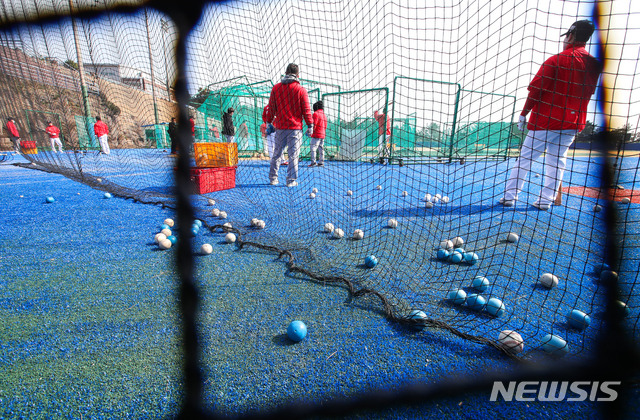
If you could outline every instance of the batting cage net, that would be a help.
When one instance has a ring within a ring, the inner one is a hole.
[[[638,32],[638,5],[622,11],[611,1],[503,2],[341,1],[272,1],[186,2],[184,6],[169,2],[25,0],[21,2],[1,1],[0,62],[0,116],[14,119],[22,141],[20,153],[32,167],[58,173],[112,194],[174,209],[183,226],[197,218],[219,243],[231,232],[250,272],[253,252],[269,253],[283,260],[282,271],[331,290],[348,290],[351,304],[383,314],[390,322],[425,335],[442,329],[451,340],[468,339],[492,355],[540,365],[560,355],[576,363],[592,363],[613,331],[637,344],[640,340],[637,211],[639,79],[635,76],[639,41],[624,33]],[[536,129],[519,123],[532,80],[546,59],[564,50],[562,34],[576,21],[585,19],[595,23],[595,33],[583,43],[585,53],[597,58],[603,71],[583,110],[585,127]],[[177,235],[176,270],[181,274],[181,309],[184,314],[185,396],[197,389],[198,344],[195,295],[194,253],[206,239],[182,228]],[[522,172],[519,196],[508,195],[513,167],[522,164],[528,134],[570,131],[566,163],[547,142],[528,171]],[[50,122],[59,129],[62,150],[54,148],[47,129]],[[278,99],[277,88],[302,87],[295,99],[290,91]],[[199,401],[185,397],[185,410],[200,410]],[[5,127],[3,149],[13,149]],[[298,74],[286,71],[296,62]],[[97,126],[106,123],[107,135]]]

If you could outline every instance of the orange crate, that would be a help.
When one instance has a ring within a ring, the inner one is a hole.
[[[238,162],[238,152],[237,143],[194,143],[194,152],[196,164],[196,167],[207,168],[213,167],[216,168],[237,166]]]
[[[235,183],[236,167],[212,168],[191,168],[191,179],[195,186],[195,193],[200,194],[204,194],[217,191],[235,188]]]

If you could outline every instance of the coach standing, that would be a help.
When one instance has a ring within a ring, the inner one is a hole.
[[[10,139],[12,142],[14,146],[15,152],[18,153],[20,152],[20,136],[17,128],[15,124],[15,120],[11,117],[9,117],[7,122],[6,127],[8,131]]]
[[[520,156],[513,167],[506,185],[504,194],[499,203],[508,207],[513,206],[523,188],[526,177],[533,163],[546,151],[544,185],[537,200],[532,205],[540,210],[548,210],[554,201],[565,170],[568,151],[577,133],[585,127],[587,105],[596,88],[598,79],[603,65],[586,51],[585,46],[596,28],[589,20],[582,20],[574,23],[564,35],[562,52],[547,59],[529,85],[529,93],[519,119],[518,128],[523,132],[526,126],[529,130],[521,148]],[[527,125],[527,116],[530,111],[531,116]]]
[[[299,74],[299,66],[292,63],[286,67],[285,75],[280,82],[273,87],[269,101],[266,122],[271,123],[275,120],[274,124],[276,131],[274,150],[271,157],[269,177],[271,185],[278,185],[278,173],[284,148],[288,146],[289,162],[287,174],[287,187],[297,187],[298,169],[298,162],[302,141],[302,119],[308,124],[307,135],[311,135],[313,131],[313,120],[307,92],[300,84],[298,80]]]

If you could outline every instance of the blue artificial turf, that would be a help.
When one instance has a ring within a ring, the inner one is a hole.
[[[587,357],[600,324],[602,304],[592,266],[602,259],[602,217],[588,211],[592,201],[568,195],[564,206],[543,214],[526,206],[526,195],[514,210],[495,206],[509,162],[469,163],[464,166],[390,167],[329,162],[325,169],[301,169],[300,188],[267,187],[265,162],[245,162],[238,168],[237,189],[207,194],[218,202],[208,207],[202,198],[193,197],[200,217],[211,225],[225,222],[210,215],[213,206],[229,212],[228,221],[243,232],[244,238],[291,249],[299,263],[317,271],[349,277],[359,286],[372,286],[390,295],[398,312],[409,302],[467,332],[494,338],[502,328],[521,330],[530,359],[554,361],[534,348],[549,331],[568,337],[573,358]],[[154,418],[175,416],[181,399],[179,329],[174,249],[159,251],[152,238],[171,210],[119,198],[103,199],[103,192],[51,173],[0,165],[2,230],[0,256],[0,418]],[[213,244],[213,255],[196,255],[196,275],[201,297],[200,326],[205,405],[216,412],[232,415],[275,408],[289,402],[321,402],[374,389],[397,389],[414,381],[432,383],[454,376],[481,376],[484,371],[516,371],[518,365],[490,347],[474,344],[438,329],[417,332],[386,320],[374,298],[350,299],[347,290],[288,273],[284,262],[273,253],[224,243],[222,233],[203,230],[194,239],[194,252],[203,243]],[[487,418],[489,412],[498,418],[596,418],[595,403],[493,403],[485,393],[460,396],[419,406],[360,413],[352,418]],[[443,302],[447,290],[468,286],[478,272],[493,280],[487,296],[501,296],[508,312],[498,319]],[[435,250],[441,238],[462,235],[481,258],[476,266],[453,265],[435,261]],[[626,325],[638,335],[637,267],[626,261],[638,261],[634,241],[628,243],[621,273],[632,314]],[[110,173],[96,165],[93,173],[111,181],[113,174],[135,188],[170,192],[169,177],[121,177],[114,162]],[[594,322],[583,334],[566,328],[563,312],[574,306],[588,307]],[[343,227],[348,236],[357,227],[365,227],[365,241],[333,240],[320,231],[327,220]],[[429,190],[450,194],[452,202],[427,213],[420,198]],[[307,323],[308,338],[295,345],[286,338],[286,325],[296,318]],[[539,270],[552,270],[565,281],[550,291],[534,286]],[[596,182],[586,175],[585,163],[566,178],[580,186]],[[382,262],[373,270],[363,269],[361,259],[374,252]],[[522,239],[516,246],[500,240],[508,231],[518,231]],[[264,218],[268,228],[260,231],[247,226],[252,217]],[[460,177],[452,186],[438,185],[438,175]],[[389,217],[398,218],[399,230],[385,227]],[[313,185],[320,189],[317,199],[307,198]],[[637,236],[636,226],[627,226],[628,238]],[[557,232],[572,236],[575,240],[558,240]],[[343,193],[349,187],[355,193],[350,199]],[[353,181],[346,185],[339,174]],[[46,204],[49,194],[57,201]]]

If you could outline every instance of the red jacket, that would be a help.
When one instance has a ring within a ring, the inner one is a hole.
[[[302,119],[310,126],[313,124],[312,115],[307,93],[297,80],[288,79],[286,75],[282,82],[278,83],[272,88],[267,111],[267,122],[271,123],[275,120],[274,127],[278,129],[302,130]]]
[[[531,82],[528,88],[529,93],[524,109],[532,111],[527,127],[530,130],[582,130],[585,125],[587,108],[589,101],[595,90],[602,67],[601,63],[587,52],[584,47],[571,46],[562,52],[547,59]]]
[[[385,134],[385,129],[384,127],[385,123],[384,123],[386,115],[383,113],[378,113],[376,110],[374,113],[374,117],[377,121],[379,125],[379,135],[381,135]],[[386,135],[391,135],[391,126],[390,121],[387,117],[386,120]]]
[[[266,132],[267,126],[267,124],[263,122],[260,127],[260,132],[261,130],[262,137],[266,137],[267,136]]]
[[[20,137],[19,133],[13,121],[8,121],[6,127],[7,125],[7,129],[12,137]]]
[[[97,137],[100,137],[109,133],[108,127],[107,126],[102,120],[96,122],[94,125],[94,132]]]
[[[190,118],[190,122],[192,134],[195,134],[195,120],[192,118]]]
[[[313,113],[313,132],[311,137],[314,138],[324,139],[326,135],[327,119],[322,108]]]
[[[60,130],[56,126],[52,125],[51,126],[47,126],[47,127],[45,130],[49,135],[50,138],[59,138]]]

